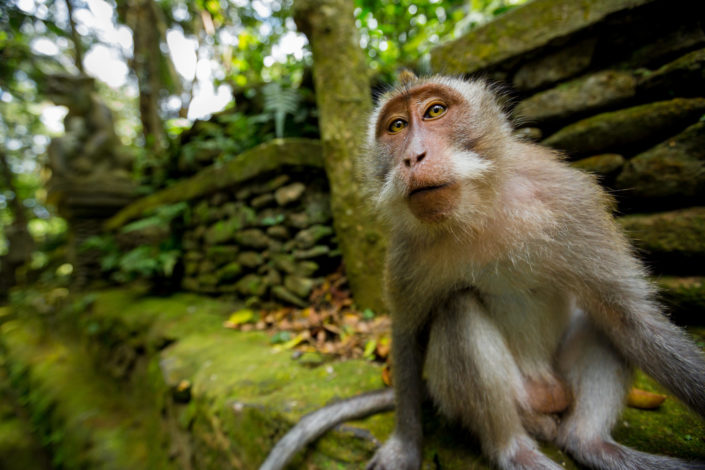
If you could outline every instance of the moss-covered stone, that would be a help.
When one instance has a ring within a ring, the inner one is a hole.
[[[603,154],[601,155],[597,155],[576,161],[571,163],[571,165],[582,170],[597,174],[605,178],[609,178],[620,172],[626,160],[620,154]]]
[[[259,267],[264,261],[263,256],[259,252],[251,251],[247,251],[240,254],[237,259],[240,264],[245,267],[252,269]]]
[[[262,230],[256,229],[246,229],[235,233],[234,237],[238,244],[247,248],[260,249],[264,249],[269,246],[270,240]]]
[[[242,272],[243,268],[241,264],[236,261],[234,261],[227,264],[222,268],[218,271],[217,276],[220,284],[225,283],[237,279]]]
[[[672,317],[679,323],[693,325],[705,325],[705,277],[677,277],[663,276],[656,279],[656,281],[661,290],[661,296],[665,303],[669,308]]]
[[[648,0],[582,0],[576,1],[536,0],[510,12],[454,41],[446,43],[433,49],[431,53],[431,64],[433,70],[449,74],[460,74],[471,73],[517,56],[531,50],[543,47],[558,39],[595,24],[608,15],[624,9],[632,8],[648,2]]]
[[[705,122],[701,122],[689,127],[681,133],[667,140],[647,151],[631,159],[626,165],[616,181],[618,188],[627,190],[630,198],[638,198],[641,203],[648,203],[658,199],[678,199],[685,200],[692,204],[705,198]]]
[[[636,89],[636,80],[632,74],[628,72],[611,70],[605,70],[562,84],[557,87],[536,94],[520,102],[514,110],[515,115],[530,122],[542,122],[556,120],[565,120],[576,114],[585,115],[594,111],[614,106],[633,97]]]
[[[213,245],[221,244],[234,239],[237,232],[246,226],[244,222],[247,216],[243,210],[243,217],[235,217],[219,221],[209,227],[205,235],[206,244]],[[254,212],[252,212],[252,220],[254,220]]]
[[[83,428],[58,426],[60,442],[77,442],[77,437],[103,439],[110,434],[103,429],[119,423],[158,422],[160,415],[170,444],[167,448],[155,444],[155,438],[166,435],[157,430],[145,436],[137,424],[111,436],[112,450],[124,453],[115,457],[116,466],[98,465],[87,468],[160,468],[170,459],[178,468],[221,469],[256,469],[274,444],[301,416],[330,402],[382,386],[380,366],[363,361],[292,361],[290,350],[272,348],[266,334],[235,332],[220,325],[234,307],[224,302],[187,293],[166,297],[147,297],[142,290],[115,289],[92,294],[91,310],[77,317],[75,312],[66,318],[95,352],[78,357],[69,352],[77,345],[56,334],[46,334],[41,324],[31,322],[23,311],[23,321],[11,320],[12,327],[3,329],[0,339],[11,353],[11,364],[26,364],[24,377],[50,377],[35,395],[48,401],[29,401],[33,410],[48,410],[53,415],[59,410],[71,410],[72,420],[84,424]],[[670,396],[658,411],[627,410],[618,422],[617,439],[641,450],[702,459],[705,454],[705,424]],[[386,413],[348,424],[328,433],[295,459],[290,468],[343,469],[363,469],[378,442],[388,438],[393,428],[393,413]],[[481,456],[477,441],[466,431],[440,417],[430,404],[424,405],[424,468],[490,470],[487,460]],[[118,384],[100,375],[102,364],[118,345],[126,343],[148,357],[148,365],[133,373],[132,380]],[[143,463],[124,462],[135,455],[129,446],[117,445],[112,438],[150,450]],[[578,468],[568,457],[550,445],[541,448],[569,470]],[[74,375],[64,375],[67,365],[80,358],[80,375],[92,380],[74,380]],[[112,402],[113,398],[129,407],[93,407],[94,403]],[[638,383],[642,388],[655,389],[654,383],[639,374]],[[188,398],[175,400],[174,391],[180,387],[189,391]],[[145,410],[135,407],[147,399],[155,404]],[[114,456],[107,452],[101,458]],[[71,409],[63,401],[72,402]]]
[[[215,263],[216,266],[221,266],[237,259],[240,249],[234,245],[218,245],[216,246],[207,246],[205,252],[205,256],[210,260]]]
[[[303,300],[307,300],[316,282],[312,279],[289,275],[285,277],[284,286],[291,292]]]
[[[628,155],[645,148],[651,143],[655,143],[673,134],[696,121],[705,111],[705,98],[677,99],[647,104],[612,112],[604,113],[582,120],[563,128],[543,141],[544,145],[565,151],[572,155],[599,154],[607,151],[624,152]]]
[[[271,290],[273,296],[277,299],[285,303],[285,304],[289,304],[303,308],[307,307],[308,303],[291,292],[285,287],[280,285],[278,286],[274,286]]]
[[[329,226],[319,225],[314,225],[306,229],[302,230],[296,235],[295,239],[301,248],[309,248],[326,238],[332,236],[334,233],[333,228]]]
[[[701,49],[689,53],[661,67],[652,73],[647,74],[639,81],[639,91],[644,93],[657,94],[664,96],[690,96],[693,94],[702,95],[703,87],[703,83],[705,80],[705,49]]]
[[[280,188],[275,191],[274,196],[278,205],[285,206],[293,203],[298,201],[303,195],[307,187],[303,184],[298,182]]]
[[[596,44],[596,38],[592,37],[576,42],[557,51],[528,62],[522,65],[515,74],[512,82],[514,87],[519,90],[531,90],[543,87],[573,77],[586,70],[592,62]]]
[[[35,421],[40,424],[46,441],[51,444],[54,465],[67,469],[172,469],[176,467],[169,458],[165,435],[161,431],[161,421],[158,409],[152,407],[143,397],[117,389],[115,384],[98,375],[90,362],[91,356],[77,344],[44,331],[37,323],[17,320],[2,325],[2,341],[7,350],[13,381],[28,392],[25,398]]]
[[[659,268],[660,272],[678,274],[687,274],[700,271],[705,261],[705,206],[649,215],[631,215],[618,218],[619,223],[623,226],[627,234],[650,264]]]
[[[261,277],[254,274],[247,274],[240,279],[236,284],[236,290],[245,297],[252,296],[260,297],[266,293],[267,285]]]
[[[163,190],[134,202],[107,221],[104,227],[108,230],[114,230],[131,220],[139,217],[147,211],[163,205],[196,199],[222,189],[226,189],[261,174],[279,169],[286,165],[319,167],[323,166],[321,145],[318,141],[307,139],[291,138],[289,139],[276,139],[253,148],[224,164],[213,165],[203,170],[193,177],[175,184]]]
[[[36,431],[23,411],[16,402],[16,394],[11,390],[5,368],[5,358],[0,352],[0,468],[7,470],[51,470],[50,460],[47,452],[42,448]]]

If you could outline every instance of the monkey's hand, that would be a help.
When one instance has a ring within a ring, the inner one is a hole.
[[[366,470],[418,470],[421,465],[421,446],[418,444],[395,433],[375,454],[371,461],[367,465]]]

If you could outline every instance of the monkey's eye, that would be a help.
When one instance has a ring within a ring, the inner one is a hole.
[[[404,129],[408,124],[407,122],[401,119],[396,119],[390,124],[388,128],[389,132],[393,133],[397,133]]]
[[[444,114],[447,109],[446,106],[436,103],[438,104],[434,104],[427,109],[425,114],[423,118],[430,119],[436,118]]]

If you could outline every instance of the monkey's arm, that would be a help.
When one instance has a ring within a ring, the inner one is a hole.
[[[308,444],[318,438],[328,430],[336,425],[349,420],[359,419],[382,412],[394,409],[394,391],[390,389],[382,389],[353,397],[327,406],[326,406],[303,417],[275,446],[270,452],[265,462],[261,465],[260,470],[282,470],[291,458]]]

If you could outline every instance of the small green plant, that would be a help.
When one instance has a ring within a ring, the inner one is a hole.
[[[157,236],[158,240],[150,243],[142,243],[124,251],[118,242],[118,238],[113,233],[89,238],[82,246],[83,250],[95,249],[101,252],[101,269],[108,274],[114,280],[122,283],[140,279],[147,279],[156,284],[163,284],[175,275],[175,269],[182,255],[181,243],[178,226],[188,221],[190,214],[188,203],[183,202],[162,206],[156,209],[149,215],[126,225],[121,229],[119,234],[161,232],[168,228],[163,236]]]

